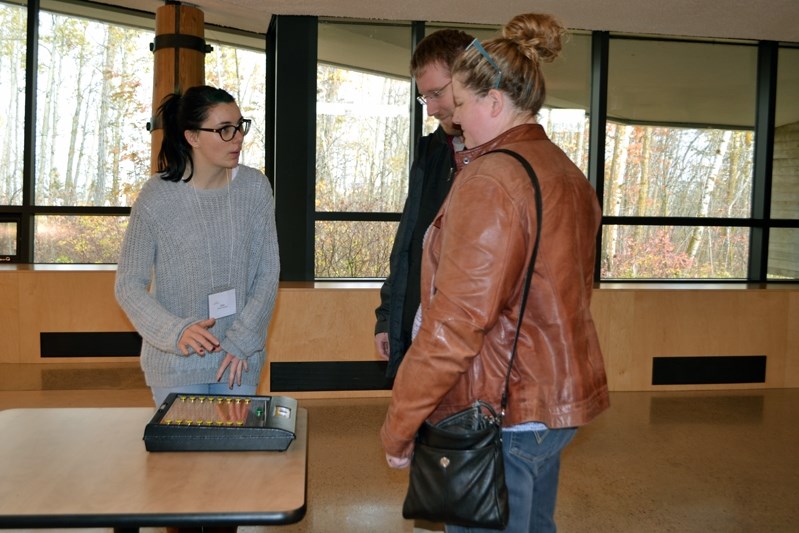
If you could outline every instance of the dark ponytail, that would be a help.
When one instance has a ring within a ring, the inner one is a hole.
[[[162,179],[176,182],[183,179],[188,167],[189,173],[184,181],[189,181],[193,175],[193,168],[192,147],[185,138],[185,132],[200,128],[207,117],[210,109],[218,104],[235,102],[234,98],[227,92],[218,88],[204,85],[189,88],[184,94],[174,93],[166,96],[158,110],[164,134],[158,157],[158,173],[162,174]]]

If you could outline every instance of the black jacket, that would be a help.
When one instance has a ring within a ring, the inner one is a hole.
[[[380,291],[381,305],[375,310],[376,318],[375,334],[388,331],[390,356],[386,376],[393,378],[410,344],[410,333],[415,313],[420,301],[420,281],[421,253],[424,234],[438,211],[450,188],[455,165],[453,151],[445,131],[439,126],[437,130],[419,140],[409,178],[408,194],[390,256],[390,271]]]

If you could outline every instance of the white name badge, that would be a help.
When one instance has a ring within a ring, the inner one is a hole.
[[[209,317],[215,319],[221,318],[232,315],[236,313],[236,296],[235,289],[229,289],[227,290],[215,293],[208,296],[209,310]]]

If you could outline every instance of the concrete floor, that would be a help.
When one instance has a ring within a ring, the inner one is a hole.
[[[612,408],[581,430],[564,453],[557,513],[558,528],[563,532],[798,532],[799,524],[799,389],[697,392],[641,392],[611,393]],[[388,399],[300,400],[309,413],[308,505],[306,517],[297,524],[279,527],[240,527],[239,533],[285,532],[351,533],[443,531],[439,525],[402,520],[401,507],[407,481],[407,472],[387,469],[377,435]],[[0,409],[21,407],[112,406],[150,406],[149,391],[128,379],[121,389],[100,384],[94,389],[82,379],[73,391],[62,380],[54,390],[31,384],[37,380],[15,378],[19,365],[0,365]],[[142,533],[161,533],[165,529],[143,528]]]

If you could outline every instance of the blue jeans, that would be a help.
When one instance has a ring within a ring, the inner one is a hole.
[[[577,428],[567,428],[538,431],[511,431],[503,430],[503,454],[506,480],[509,496],[510,517],[508,525],[503,531],[514,533],[547,533],[556,531],[554,516],[557,494],[561,452],[572,440],[576,432]],[[497,533],[495,529],[466,528],[460,526],[446,525],[446,533]]]
[[[226,380],[224,382],[205,384],[200,384],[171,387],[150,387],[156,407],[160,407],[170,392],[186,394],[225,395],[232,395],[251,396],[256,394],[256,386],[241,385],[241,386],[235,384],[231,390]]]

